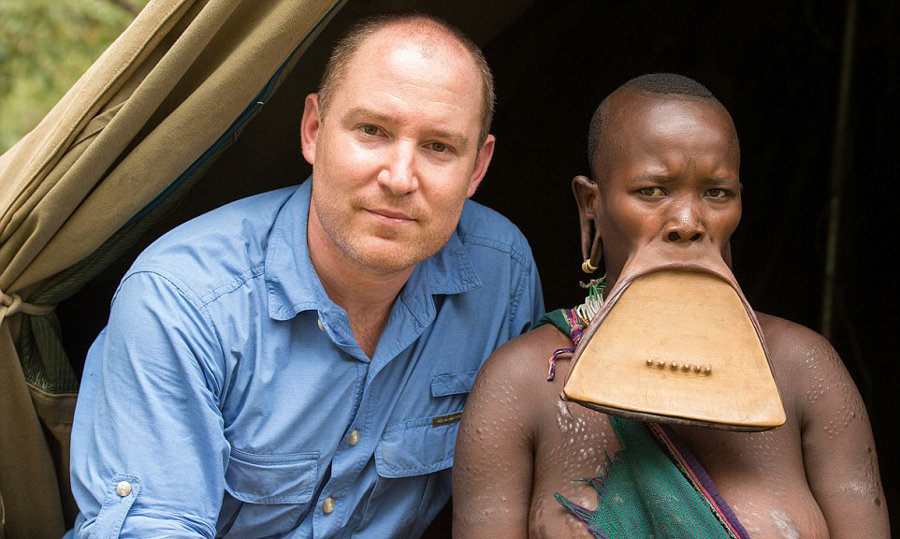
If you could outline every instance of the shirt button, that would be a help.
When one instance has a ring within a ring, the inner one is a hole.
[[[357,445],[358,442],[360,437],[360,434],[358,430],[354,429],[350,434],[348,440],[349,446],[353,446]]]
[[[317,320],[317,324],[320,331],[324,331],[324,327],[321,318],[318,318]]]
[[[121,481],[121,482],[117,484],[116,489],[117,494],[121,497],[126,497],[132,492],[132,488],[129,482],[125,481]]]
[[[329,514],[333,512],[335,508],[335,503],[333,498],[327,497],[323,502],[322,506],[322,510],[324,514]]]

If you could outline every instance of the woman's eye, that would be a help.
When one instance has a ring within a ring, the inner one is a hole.
[[[664,196],[666,193],[662,188],[658,187],[647,187],[639,189],[639,193],[645,196],[654,196],[652,197]]]

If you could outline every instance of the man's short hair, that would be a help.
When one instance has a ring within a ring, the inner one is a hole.
[[[655,94],[671,94],[697,97],[710,100],[721,105],[718,99],[702,84],[688,77],[672,73],[654,73],[639,76],[628,81],[618,88],[603,100],[593,114],[589,129],[588,142],[588,155],[590,167],[594,166],[596,153],[602,133],[608,111],[609,97],[620,89],[629,88]]]
[[[362,19],[351,26],[345,35],[335,45],[322,77],[318,92],[320,115],[326,115],[331,99],[347,73],[347,66],[357,50],[370,37],[379,31],[390,26],[406,23],[414,23],[435,26],[452,37],[469,52],[480,75],[482,92],[481,127],[479,148],[489,134],[493,115],[495,98],[493,76],[485,58],[479,47],[458,28],[436,16],[417,12],[402,12],[376,15]]]

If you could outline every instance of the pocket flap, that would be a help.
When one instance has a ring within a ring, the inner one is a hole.
[[[458,421],[452,422],[438,422],[432,416],[388,426],[385,431],[375,450],[376,469],[379,476],[389,478],[407,477],[432,473],[452,466],[453,461],[455,440],[459,425]]]
[[[475,379],[478,373],[478,370],[459,373],[449,373],[434,375],[431,386],[432,396],[437,397],[470,392]]]
[[[265,455],[253,454],[232,448],[226,473],[226,490],[235,498],[247,503],[264,504],[285,503],[302,504],[310,502],[315,489],[317,476],[318,452],[301,453],[282,455]]]

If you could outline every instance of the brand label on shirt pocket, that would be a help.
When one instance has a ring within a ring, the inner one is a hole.
[[[451,423],[440,428],[435,428],[432,423],[436,418],[427,417],[387,426],[375,450],[375,460],[377,473],[382,477],[394,478],[428,474],[451,467],[453,461],[455,441],[459,423]],[[460,410],[451,415],[462,414]]]
[[[235,498],[244,502],[258,504],[286,503],[295,504],[304,504],[310,501],[315,490],[319,453],[314,452],[279,455],[267,455],[253,454],[232,448],[225,476],[226,480],[226,490]]]
[[[435,428],[452,424],[457,423],[461,420],[462,412],[457,412],[452,414],[436,417],[432,419],[432,427]]]

